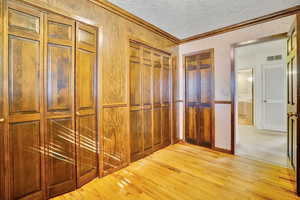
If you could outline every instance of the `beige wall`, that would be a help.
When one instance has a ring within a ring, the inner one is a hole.
[[[182,55],[196,51],[214,48],[215,52],[215,100],[220,101],[231,101],[231,87],[230,83],[231,63],[230,57],[231,53],[231,45],[240,42],[254,40],[259,38],[290,31],[289,28],[292,23],[295,16],[290,16],[269,22],[256,25],[246,28],[203,39],[193,41],[180,45],[179,50],[180,57],[181,83],[180,81],[181,98],[184,98],[184,73],[182,63]],[[223,105],[218,103],[215,108],[215,146],[223,149],[230,150],[231,148],[231,131],[232,127],[230,126],[231,114],[230,116],[231,104]],[[183,136],[183,130],[180,135]]]

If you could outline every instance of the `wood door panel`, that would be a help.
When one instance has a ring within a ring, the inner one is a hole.
[[[17,35],[21,33],[23,35],[30,38],[39,38],[40,30],[40,14],[39,12],[29,8],[30,7],[23,7],[22,10],[17,10],[13,8],[9,8],[8,11],[8,28],[9,32]]]
[[[79,146],[78,159],[78,163],[79,177],[83,176],[93,170],[97,170],[97,155],[96,140],[97,136],[96,131],[95,117],[96,116],[93,115],[89,116],[79,116],[78,118],[77,129],[79,137]]]
[[[12,162],[11,160],[12,178],[12,189],[13,199],[17,199],[37,193],[41,192],[42,188],[41,183],[41,176],[42,171],[41,166],[41,156],[40,149],[42,148],[41,144],[40,125],[39,121],[32,121],[34,122],[16,123],[10,124],[10,132],[11,154]]]
[[[27,112],[35,113],[39,112],[39,108],[40,104],[39,100],[40,94],[39,92],[40,88],[39,80],[40,81],[39,75],[40,71],[40,61],[39,54],[40,56],[39,42],[31,40],[13,36],[9,36],[9,80],[10,102],[10,113],[29,113]]]
[[[152,140],[152,110],[144,110],[143,113],[144,117],[143,115],[144,123],[144,149],[145,151],[148,150],[152,148],[152,143],[153,145]]]
[[[48,155],[47,159],[48,187],[48,196],[52,197],[65,192],[70,191],[76,188],[75,175],[75,132],[73,129],[73,118],[65,118],[63,119],[49,119],[47,127],[48,127],[47,134],[47,147]]]
[[[154,145],[160,145],[162,141],[162,137],[161,133],[162,135],[161,122],[161,108],[154,108],[153,113],[154,111],[154,115],[153,118],[154,116],[153,123],[154,129],[153,134],[154,140],[153,138]]]
[[[57,39],[65,41],[72,41],[72,34],[73,36],[72,26],[68,24],[62,23],[57,22],[50,19],[48,22],[48,38],[51,39]]]
[[[158,68],[154,67],[153,70],[153,92],[154,104],[160,104],[161,102],[161,68]]]
[[[186,88],[187,97],[187,101],[190,102],[200,102],[201,100],[201,91],[199,88],[200,85],[201,87],[201,73],[202,72],[193,70],[191,71],[187,71],[186,74],[186,84],[187,90]]]
[[[130,127],[130,131],[131,151],[131,160],[136,160],[143,152],[143,126],[142,115],[142,111],[138,110],[139,111],[131,111],[130,116],[130,123],[131,123]]]
[[[209,69],[203,69],[202,71],[201,69],[200,91],[200,95],[201,103],[204,104],[210,104],[211,100],[212,94],[213,93],[211,84],[212,84],[211,70]]]
[[[78,110],[85,109],[94,109],[95,105],[94,82],[96,58],[95,53],[80,49],[77,50],[76,68],[77,72],[76,71],[76,76],[77,98],[77,102]]]
[[[170,101],[170,70],[165,68],[163,68],[163,88],[162,93],[163,103],[169,103]]]
[[[163,107],[162,110],[162,130],[163,140],[163,144],[170,144],[171,140],[170,139],[170,130],[171,126],[170,125],[170,109],[168,105],[167,107]]]
[[[48,104],[48,111],[64,111],[71,112],[72,108],[72,76],[72,47],[69,47],[60,45],[48,44],[48,68],[47,72],[48,72],[47,78],[48,78],[47,84],[48,96],[47,94],[48,100],[47,98]]]
[[[139,63],[130,62],[130,104],[133,106],[140,105],[141,103],[141,68]]]
[[[151,66],[145,65],[144,64],[143,71],[143,87],[142,85],[143,91],[143,103],[144,105],[148,105],[152,104],[152,83],[151,85],[152,77],[152,70]]]

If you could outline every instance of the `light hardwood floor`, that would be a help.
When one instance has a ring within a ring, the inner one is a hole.
[[[295,182],[291,171],[285,168],[269,164],[240,157],[217,152],[193,145],[185,144],[176,144],[161,150],[143,159],[133,163],[126,168],[100,179],[97,179],[87,184],[80,189],[53,199],[57,200],[118,200],[122,199],[129,200],[220,200],[269,199],[276,199],[280,200],[291,199],[298,199],[295,194]]]

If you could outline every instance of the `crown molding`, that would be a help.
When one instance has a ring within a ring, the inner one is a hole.
[[[113,13],[130,21],[151,31],[177,44],[181,43],[180,42],[180,39],[167,32],[148,22],[138,17],[119,7],[105,0],[87,0]]]
[[[300,13],[300,5],[298,6],[292,7],[287,9],[276,12],[256,18],[239,23],[221,28],[211,31],[199,34],[185,38],[180,40],[180,44],[186,43],[191,41],[196,40],[202,39],[218,35],[240,29],[259,24],[271,21],[277,19],[292,15],[299,13]]]

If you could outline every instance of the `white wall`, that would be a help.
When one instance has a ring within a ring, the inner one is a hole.
[[[246,28],[203,39],[197,40],[182,44],[179,47],[179,60],[181,76],[180,81],[181,96],[184,97],[184,74],[182,57],[184,54],[207,49],[214,48],[215,58],[215,100],[220,101],[231,101],[231,62],[230,58],[231,52],[231,44],[247,41],[254,40],[259,38],[281,33],[288,32],[291,25],[295,17],[296,16],[290,16],[284,18],[256,25]],[[230,104],[223,105],[217,104],[215,110],[215,128],[216,126],[215,135],[215,146],[221,148],[228,150],[231,150],[231,130],[233,127],[229,126],[230,120]],[[183,138],[183,131],[181,134]]]
[[[262,80],[263,80],[262,73],[263,73],[262,68],[263,65],[268,65],[281,64],[285,71],[286,55],[286,39],[279,40],[262,43],[246,46],[240,47],[235,49],[235,64],[236,70],[248,68],[252,68],[254,72],[254,126],[258,129],[263,129],[263,98],[263,93],[262,89],[263,85]],[[278,61],[267,61],[266,58],[268,56],[273,56],[275,55],[282,55],[282,60]],[[285,118],[286,114],[285,109],[282,114],[282,119],[284,126],[286,125]],[[284,97],[284,100],[286,100],[286,96],[283,89],[283,91],[280,91]],[[282,74],[283,78],[285,81],[285,74]],[[280,89],[280,86],[276,87]],[[285,107],[287,105],[282,105]]]

